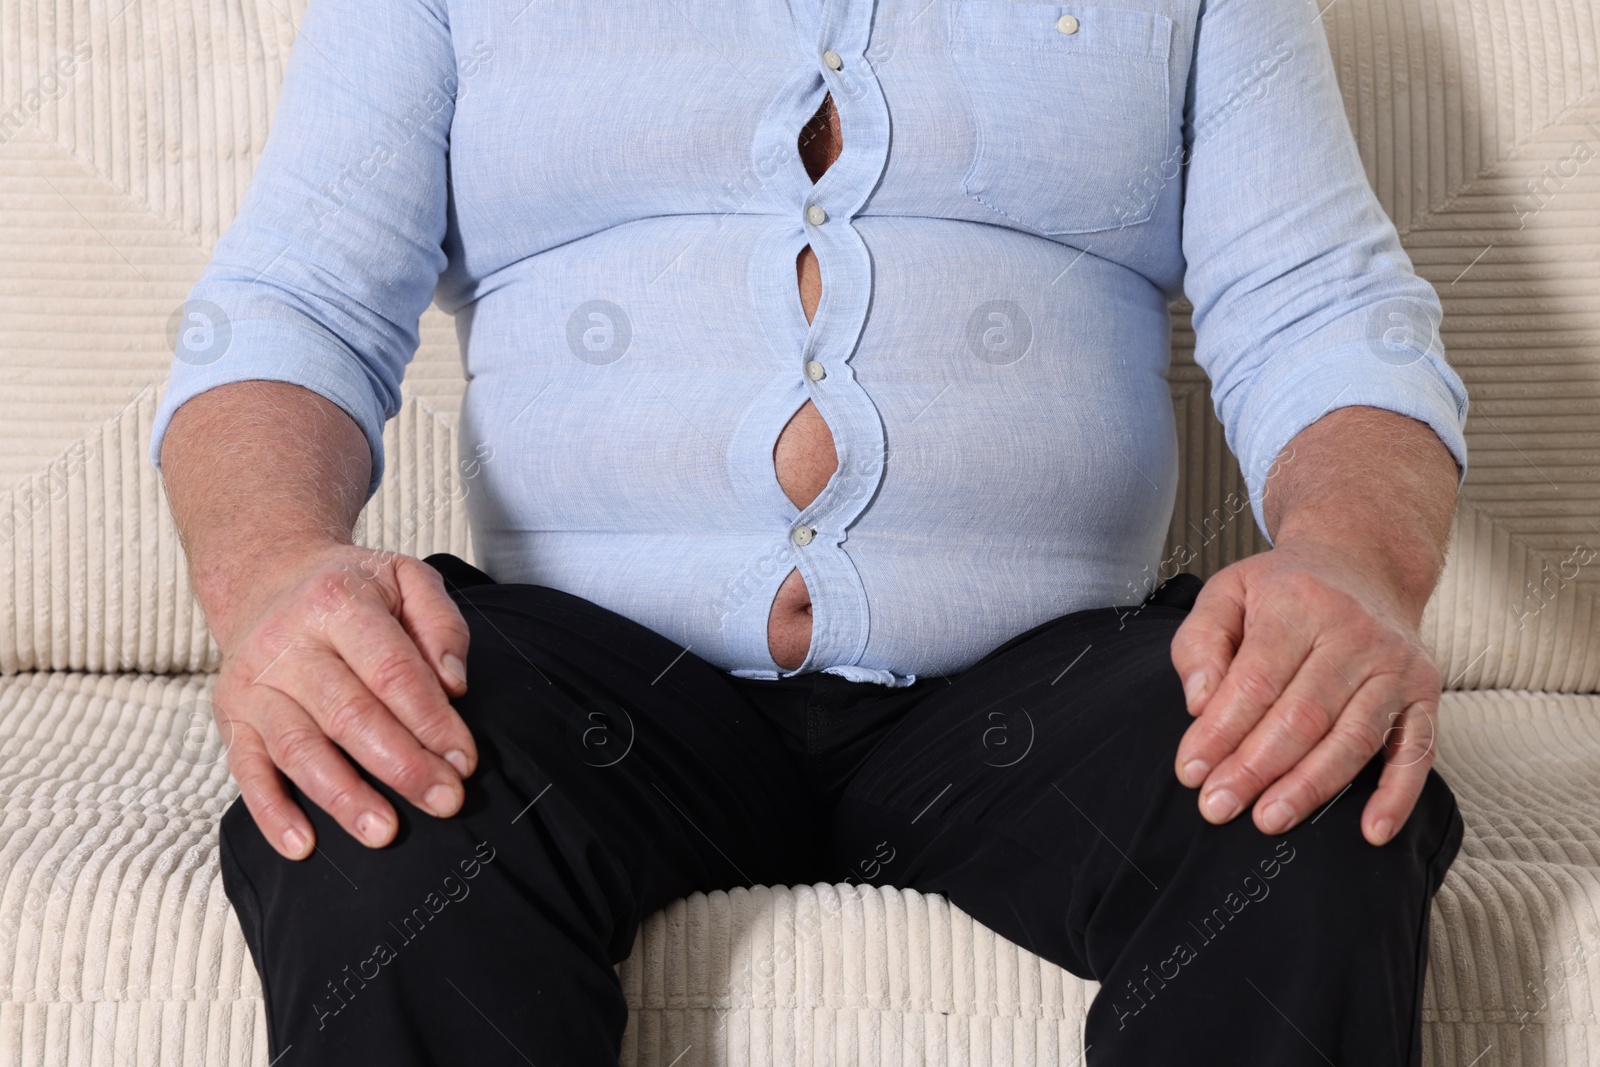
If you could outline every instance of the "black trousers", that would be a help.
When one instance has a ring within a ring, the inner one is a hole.
[[[453,556],[431,556],[472,628],[468,695],[456,702],[481,751],[462,812],[443,820],[418,811],[375,779],[400,813],[399,837],[382,851],[360,845],[290,785],[318,829],[318,854],[296,863],[273,852],[240,800],[222,817],[222,878],[263,981],[273,1065],[615,1064],[628,1011],[613,965],[627,957],[643,917],[693,890],[845,880],[939,893],[1002,936],[1102,986],[1087,1016],[1085,1063],[1098,1067],[1166,1065],[1420,1067],[1420,1015],[1431,899],[1459,848],[1464,828],[1452,791],[1434,770],[1412,816],[1392,841],[1376,848],[1360,837],[1359,816],[1380,775],[1381,754],[1316,815],[1279,836],[1262,835],[1245,813],[1223,827],[1207,823],[1173,769],[1178,741],[1190,722],[1168,647],[1200,584],[1190,575],[1166,583],[1142,608],[1076,611],[1012,638],[966,671],[895,689],[818,673],[771,681],[738,680],[645,627],[589,601],[545,586],[498,584]]]

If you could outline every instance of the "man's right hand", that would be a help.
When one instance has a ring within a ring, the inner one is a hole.
[[[448,700],[464,693],[469,631],[437,570],[416,558],[332,542],[282,556],[255,583],[251,602],[231,618],[213,705],[233,775],[258,827],[277,851],[294,860],[311,855],[315,831],[303,811],[290,798],[279,771],[358,840],[374,848],[386,845],[397,832],[397,816],[388,800],[359,775],[347,756],[424,811],[442,818],[456,813],[464,799],[462,781],[476,767],[477,753],[471,733]]]

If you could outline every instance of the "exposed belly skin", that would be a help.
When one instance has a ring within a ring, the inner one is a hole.
[[[805,507],[821,493],[837,467],[837,454],[830,428],[809,399],[796,411],[779,436],[772,453],[779,486],[797,507]],[[774,660],[785,670],[793,670],[805,660],[811,641],[812,621],[810,593],[798,568],[788,573],[773,601],[768,620],[768,646]],[[809,175],[814,183],[838,157],[842,143],[839,115],[829,94],[799,136],[799,152]],[[808,245],[797,258],[797,281],[802,304],[808,322],[812,321],[821,298],[822,280],[816,255]]]

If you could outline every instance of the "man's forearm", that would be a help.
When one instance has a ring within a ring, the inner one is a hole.
[[[275,560],[318,544],[347,544],[365,498],[371,463],[369,447],[358,425],[340,407],[301,386],[271,381],[247,381],[214,388],[186,402],[176,411],[161,447],[165,488],[190,564],[196,591],[219,643],[225,647],[232,641],[234,620]]]
[[[1399,597],[1414,626],[1440,577],[1456,500],[1459,469],[1452,455],[1430,426],[1408,417],[1372,407],[1350,407],[1334,410],[1292,438],[1268,477],[1262,508],[1275,545],[1324,544],[1367,558],[1373,577]]]

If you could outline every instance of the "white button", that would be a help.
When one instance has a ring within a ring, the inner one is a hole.
[[[813,204],[806,211],[806,217],[809,222],[814,225],[822,225],[827,219],[827,213],[821,206]]]
[[[824,379],[826,375],[826,371],[823,365],[814,359],[806,363],[805,370],[807,377],[812,381],[820,381]]]
[[[804,546],[810,543],[814,536],[815,532],[813,528],[802,525],[794,530],[792,534],[792,539],[795,544],[799,546]]]
[[[842,59],[836,52],[830,50],[823,52],[823,59],[826,65],[831,69],[836,71],[842,68]]]
[[[1078,32],[1080,25],[1078,19],[1071,15],[1062,15],[1057,22],[1057,27],[1060,32],[1070,35]]]

